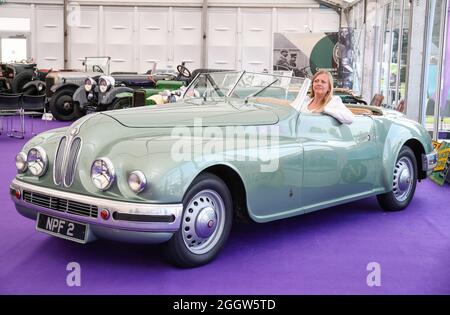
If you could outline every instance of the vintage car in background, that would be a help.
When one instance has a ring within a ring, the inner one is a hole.
[[[16,94],[21,93],[28,95],[44,95],[46,86],[44,81],[46,76],[50,70],[46,69],[38,69],[36,63],[6,63],[0,64],[0,93]]]
[[[213,259],[224,245],[231,230],[233,218],[242,218],[261,223],[299,215],[375,195],[382,209],[389,211],[405,209],[413,198],[417,182],[426,178],[436,164],[436,155],[429,135],[422,126],[397,112],[359,104],[348,106],[356,114],[353,124],[345,125],[328,115],[300,113],[300,109],[306,98],[310,83],[309,79],[286,77],[245,72],[201,73],[187,88],[181,101],[177,103],[94,113],[79,119],[70,126],[44,132],[30,140],[16,156],[17,175],[10,185],[11,197],[19,213],[36,221],[37,230],[62,238],[81,243],[103,238],[133,242],[166,243],[165,252],[168,258],[178,266],[191,267],[204,264]]]
[[[353,90],[344,88],[334,88],[334,94],[339,96],[345,104],[359,104],[368,105],[367,101],[360,95],[357,95]]]
[[[166,89],[175,90],[188,84],[191,78],[191,72],[185,67],[184,63],[177,66],[177,72],[170,71],[166,70],[156,69],[156,62],[153,69],[146,74],[139,75],[137,74],[117,74],[109,76],[102,75],[94,77],[86,78],[84,84],[78,88],[74,94],[73,99],[86,113],[90,113],[100,111],[128,108],[132,106],[133,93],[137,90],[143,90],[147,94],[151,93],[156,94]]]
[[[192,72],[187,69],[184,62],[176,67],[177,73],[156,69],[156,63],[153,70],[149,73],[148,77],[152,82],[151,86],[141,84],[142,80],[135,76],[128,76],[128,81],[123,80],[123,77],[117,76],[104,76],[86,79],[84,86],[79,88],[75,93],[73,98],[80,107],[88,113],[107,110],[114,110],[147,105],[164,104],[178,101],[186,86],[200,73],[224,71],[230,71],[222,69],[197,69]]]
[[[83,116],[84,114],[77,103],[73,101],[73,95],[78,88],[83,85],[86,78],[105,74],[110,75],[110,57],[85,57],[82,63],[85,69],[81,70],[73,69],[53,70],[45,77],[46,89],[47,103],[54,118],[61,121],[69,121]]]
[[[65,70],[51,71],[46,78],[46,84],[47,88],[46,92],[48,105],[51,112],[56,119],[62,121],[70,121],[82,117],[85,113],[85,109],[73,98],[78,89],[84,89],[86,80],[98,81],[101,77],[105,79],[101,82],[105,84],[104,88],[109,89],[112,83],[117,82],[118,85],[123,86],[150,87],[154,86],[154,80],[147,74],[139,74],[135,72],[116,72],[110,73],[110,57],[85,57],[83,62],[84,70]]]

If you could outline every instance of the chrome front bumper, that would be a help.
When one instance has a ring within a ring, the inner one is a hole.
[[[436,150],[434,150],[429,154],[422,154],[422,169],[429,175],[436,166],[437,165],[438,157]]]
[[[87,224],[96,237],[122,240],[152,242],[162,242],[169,239],[180,228],[183,204],[155,204],[137,203],[116,201],[70,193],[42,187],[22,182],[14,179],[10,186],[10,194],[18,212],[26,217],[36,220],[38,213],[42,213],[53,216]],[[71,202],[89,205],[98,208],[97,215],[75,214],[67,210]],[[42,195],[51,200],[64,201],[64,207],[67,203],[67,208],[59,206],[59,210],[52,209],[46,202],[42,202]],[[100,213],[102,209],[107,209],[111,215],[106,220],[101,217]],[[24,192],[29,196],[36,195],[36,202],[29,198],[24,198]],[[20,191],[20,197],[16,198],[16,191]]]

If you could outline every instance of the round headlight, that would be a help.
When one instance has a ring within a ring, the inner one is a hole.
[[[86,80],[84,82],[84,87],[86,92],[90,92],[91,91],[93,86],[96,84],[95,80],[94,80],[91,78],[86,78]]]
[[[99,89],[101,93],[105,93],[109,88],[115,84],[115,81],[113,77],[106,76],[102,76],[99,80]]]
[[[109,159],[105,158],[99,158],[94,161],[91,167],[91,179],[94,185],[100,190],[105,190],[109,189],[114,181],[115,175],[114,167],[112,163]]]
[[[25,153],[24,152],[20,152],[16,157],[15,160],[16,168],[19,173],[24,173],[27,169],[28,166],[27,161],[27,157]]]
[[[106,80],[102,79],[99,82],[99,88],[100,92],[104,93],[106,92],[108,88],[108,84]]]
[[[145,189],[146,185],[146,178],[144,174],[140,171],[134,171],[129,174],[128,179],[128,184],[131,190],[136,193],[139,193]]]
[[[45,174],[48,165],[48,161],[46,153],[41,147],[34,147],[29,150],[27,156],[27,161],[28,167],[30,171],[34,176],[38,176],[39,177]]]

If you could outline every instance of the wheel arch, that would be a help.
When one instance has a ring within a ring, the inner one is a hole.
[[[232,167],[228,165],[222,164],[218,164],[210,166],[203,169],[195,176],[191,182],[188,187],[194,182],[196,178],[202,174],[206,173],[210,173],[215,175],[222,179],[227,186],[231,194],[233,203],[233,210],[235,217],[241,221],[254,221],[250,218],[247,203],[247,195],[244,183],[239,173]],[[188,192],[188,188],[185,191],[183,196]]]
[[[79,85],[72,83],[63,83],[55,87],[53,92],[56,93],[61,90],[65,88],[70,88],[74,90],[74,92],[80,87]]]
[[[422,154],[425,154],[425,150],[424,147],[420,141],[414,138],[411,138],[404,143],[403,146],[408,146],[414,153],[416,160],[418,172],[418,179],[419,181],[426,178],[427,177],[427,173],[426,172],[423,168],[422,161]]]
[[[114,87],[107,91],[107,92],[100,101],[99,103],[106,105],[109,105],[113,103],[115,99],[120,98],[119,94],[124,93],[130,93],[132,94],[134,90],[132,88],[128,87]]]

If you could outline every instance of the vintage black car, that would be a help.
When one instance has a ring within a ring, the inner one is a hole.
[[[85,114],[73,100],[73,95],[78,88],[83,85],[86,78],[110,73],[110,57],[85,57],[83,63],[84,69],[80,70],[68,69],[52,71],[46,76],[46,93],[48,106],[51,112],[56,119],[62,121],[69,121],[80,117]]]
[[[44,80],[49,71],[46,69],[37,69],[37,65],[34,63],[4,63],[0,65],[0,93],[12,93],[14,94],[21,93],[29,95],[44,95],[46,87]]]

